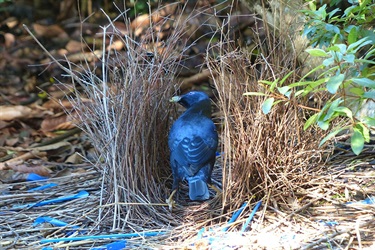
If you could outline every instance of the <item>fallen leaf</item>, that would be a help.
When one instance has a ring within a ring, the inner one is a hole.
[[[15,145],[19,142],[19,138],[15,137],[11,138],[7,138],[5,141],[5,145],[13,147]]]
[[[0,120],[0,129],[2,129],[9,126],[11,123],[3,121],[4,120]]]
[[[42,105],[44,108],[51,109],[57,109],[62,110],[63,108],[67,109],[71,109],[73,108],[73,104],[68,100],[57,100],[53,98],[49,100]]]
[[[8,164],[8,169],[11,169],[18,172],[23,173],[33,173],[37,174],[41,176],[49,177],[50,175],[50,170],[47,168],[43,166],[28,166],[25,164],[16,164],[16,162],[9,165]]]
[[[150,18],[148,14],[142,14],[144,15],[140,15],[133,20],[130,25],[131,29],[135,31],[135,33],[138,37],[137,33],[137,30],[142,29],[145,27],[149,27],[150,25]],[[139,34],[139,30],[138,32]]]
[[[41,124],[41,130],[44,132],[49,132],[57,130],[68,130],[76,127],[74,121],[73,121],[71,116],[69,116],[64,113],[64,114],[61,115],[57,117],[49,117],[43,120]]]
[[[33,26],[33,28],[35,32],[38,36],[41,36],[47,38],[55,38],[57,37],[63,39],[67,39],[69,38],[66,32],[58,25],[53,25],[45,26],[40,24],[34,23]]]
[[[43,151],[47,151],[59,149],[67,146],[70,147],[72,147],[71,143],[70,143],[66,141],[63,141],[59,142],[52,144],[44,146],[37,147],[33,148],[34,150]]]
[[[71,163],[75,164],[82,163],[82,157],[77,153],[75,153],[71,155],[65,160],[65,163]]]
[[[50,111],[47,111],[38,109],[38,107],[34,106],[33,110],[29,107],[20,105],[15,105],[13,106],[0,106],[0,120],[7,121],[16,120],[14,119],[19,119],[38,118],[42,117],[50,113]]]
[[[50,175],[50,170],[47,168],[43,166],[34,166],[30,167],[25,164],[23,158],[26,159],[30,157],[31,156],[36,157],[31,153],[30,152],[15,158],[14,158],[5,162],[1,162],[0,165],[0,170],[13,170],[22,173],[35,173],[39,175],[49,177]],[[45,155],[45,153],[42,154]]]
[[[22,182],[26,181],[29,174],[30,173],[24,173],[16,172],[12,170],[9,170],[5,171],[0,171],[0,182],[5,183],[11,183]]]
[[[14,46],[12,45],[14,45],[16,40],[14,35],[10,33],[5,33],[4,36],[5,42],[5,46],[6,48],[10,48]]]
[[[58,172],[53,175],[53,178],[63,177],[65,176],[69,176],[73,173],[72,172],[70,168],[64,168],[64,169]]]
[[[67,51],[68,52],[72,53],[77,52],[79,52],[83,50],[84,48],[82,43],[78,41],[74,40],[70,40],[66,45],[65,47]]]
[[[0,120],[8,121],[21,118],[29,118],[31,115],[32,111],[33,110],[26,106],[16,105],[18,106],[0,106]]]
[[[38,150],[34,150],[30,152],[28,152],[17,157],[16,157],[4,162],[0,162],[0,170],[6,170],[11,169],[11,165],[12,166],[23,163],[25,161],[29,159],[35,158],[39,158],[43,157],[47,155],[46,152],[39,152]]]

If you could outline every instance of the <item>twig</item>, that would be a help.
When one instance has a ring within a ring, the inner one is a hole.
[[[304,247],[302,247],[303,250],[306,249],[310,249],[315,246],[327,240],[332,239],[339,235],[341,235],[347,233],[351,234],[351,233],[356,231],[357,230],[356,227],[336,232],[327,237],[321,238],[318,240]],[[365,227],[369,225],[374,223],[374,222],[373,218],[362,225],[362,227]]]

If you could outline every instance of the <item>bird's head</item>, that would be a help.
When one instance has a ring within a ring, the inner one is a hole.
[[[201,91],[192,91],[183,95],[171,97],[170,102],[177,102],[183,106],[188,109],[189,108],[198,103],[203,102],[210,103],[210,99],[208,96],[208,95]]]

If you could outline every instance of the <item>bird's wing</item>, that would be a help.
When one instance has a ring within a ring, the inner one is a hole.
[[[200,136],[196,136],[191,139],[186,137],[178,143],[172,152],[174,160],[176,160],[179,165],[185,168],[185,169],[191,177],[196,174],[199,170],[201,168],[211,161],[215,156],[217,144],[215,138],[213,137],[206,138],[204,141]]]

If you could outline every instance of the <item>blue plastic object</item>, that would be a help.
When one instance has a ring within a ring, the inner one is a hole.
[[[41,176],[37,174],[33,173],[31,173],[27,176],[26,180],[29,181],[36,181],[49,179],[47,177]]]
[[[204,227],[202,228],[198,231],[197,238],[198,240],[202,239],[203,235],[204,231],[205,233],[205,228]]]
[[[375,196],[371,196],[363,200],[355,202],[349,202],[345,203],[348,205],[349,204],[366,204],[370,205],[375,204]]]
[[[30,192],[40,191],[57,186],[57,184],[55,183],[51,183],[41,186],[30,189],[27,191]]]
[[[120,234],[100,235],[88,236],[72,237],[64,238],[44,239],[39,242],[43,244],[45,243],[56,242],[78,241],[82,240],[97,239],[118,238],[122,238],[141,237],[148,237],[162,235],[166,233],[167,232],[143,232],[141,233],[136,233]]]
[[[255,214],[261,205],[262,203],[262,201],[259,201],[255,206],[252,212],[249,216],[242,228],[241,231],[241,232],[245,232],[246,229],[253,218]]]
[[[93,250],[120,250],[126,247],[126,240],[121,240],[123,241],[119,241],[108,244],[103,247],[97,247],[90,249]]]
[[[122,249],[126,247],[126,241],[124,240],[125,241],[120,241],[111,243],[105,246],[108,247],[105,249],[110,250],[118,250]]]
[[[75,199],[88,197],[89,195],[90,194],[86,191],[80,191],[80,192],[74,195],[66,196],[61,197],[48,200],[46,200],[34,203],[27,204],[13,207],[12,209],[20,209],[33,207],[37,207],[55,203],[58,203]]]
[[[34,221],[33,225],[34,227],[42,223],[49,223],[55,226],[60,227],[69,226],[69,224],[63,221],[50,217],[46,216],[42,216],[44,217],[39,217]],[[72,228],[79,228],[79,226],[73,225]]]
[[[242,206],[234,213],[233,214],[231,218],[228,222],[228,226],[222,229],[223,232],[227,231],[230,225],[234,222],[235,222],[246,206],[247,204],[245,201]]]
[[[324,225],[324,226],[328,226],[330,227],[334,226],[339,225],[339,223],[335,221],[329,221],[319,220],[318,222]]]
[[[65,222],[51,217],[45,216],[41,217],[39,217],[34,221],[33,226],[35,227],[43,223],[49,223],[57,227],[67,227],[68,229],[69,230],[65,230],[66,235],[71,235],[79,230],[80,227],[76,225],[69,225],[69,224]],[[83,234],[87,231],[85,230],[84,231],[80,231],[77,233],[82,234]]]

